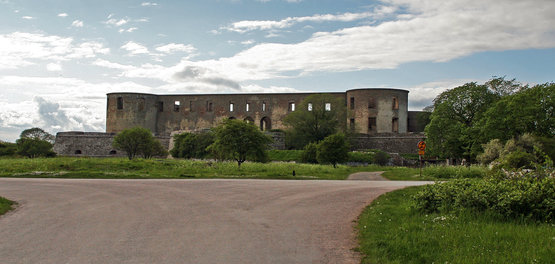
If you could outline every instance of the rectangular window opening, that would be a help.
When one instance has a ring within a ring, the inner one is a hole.
[[[189,104],[189,110],[190,112],[194,112],[194,101],[190,101]]]
[[[246,111],[249,112],[250,110],[250,103],[246,103]]]
[[[123,99],[122,97],[118,97],[117,100],[117,109],[119,110],[123,109]]]
[[[331,111],[331,103],[325,103],[325,111]]]
[[[262,104],[262,111],[265,112],[266,110],[266,104],[264,101]]]
[[[208,101],[207,100],[206,111],[208,112],[212,112],[213,110],[213,103]]]
[[[232,112],[234,111],[234,103],[230,103],[229,106],[229,111]]]
[[[295,103],[294,102],[290,102],[289,104],[289,108],[288,108],[290,112],[294,112],[295,110]]]
[[[138,101],[138,111],[144,111],[145,109],[145,99],[143,98],[139,98]]]
[[[308,111],[312,111],[313,109],[313,107],[312,103],[308,103]]]
[[[355,104],[355,99],[356,98],[352,97],[350,99],[350,109],[354,109],[355,107],[354,102]]]
[[[395,110],[399,108],[399,105],[397,97],[393,97],[393,109]]]
[[[354,118],[350,118],[350,129],[353,130],[355,129],[355,119]]]
[[[375,102],[374,98],[369,98],[368,104],[368,108],[371,109],[375,108]]]
[[[392,121],[392,132],[397,133],[398,131],[399,122],[398,124],[398,118],[393,118]]]
[[[164,108],[163,103],[162,101],[158,101],[157,103],[157,107],[159,112],[163,112]]]
[[[174,104],[174,112],[179,112],[180,108],[180,101],[175,101]]]
[[[376,130],[376,117],[369,117],[368,120],[368,131],[373,132],[377,131]]]

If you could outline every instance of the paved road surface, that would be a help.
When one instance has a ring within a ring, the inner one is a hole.
[[[424,184],[424,182],[370,181],[304,181],[258,180],[81,180],[59,179],[0,179],[0,195],[19,202],[20,206],[15,210],[0,218],[0,263],[260,263],[358,263],[359,257],[350,249],[356,246],[355,235],[353,228],[355,219],[369,202],[380,194],[406,186]]]

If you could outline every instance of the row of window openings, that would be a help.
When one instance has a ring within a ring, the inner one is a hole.
[[[377,131],[376,126],[376,117],[372,117],[368,118],[368,131],[372,131],[375,132]],[[392,132],[398,132],[399,123],[398,122],[398,118],[393,118],[392,121]],[[355,119],[353,118],[351,118],[349,124],[351,129],[355,130]]]
[[[392,108],[393,110],[397,110],[399,107],[399,103],[397,97],[393,97],[392,100]],[[368,108],[371,109],[376,108],[376,106],[374,98],[369,98],[368,103]],[[355,109],[355,97],[350,97],[350,108],[351,110]]]
[[[117,109],[123,109],[123,98],[118,96],[117,101]],[[398,109],[399,107],[398,99],[395,97],[393,97],[392,106],[393,109]],[[213,102],[206,102],[206,109],[209,113],[213,111]],[[368,102],[368,108],[375,108],[375,102],[373,98],[370,98]],[[180,101],[174,101],[174,111],[177,112],[180,110]],[[355,109],[355,98],[351,96],[350,101],[350,109]],[[289,106],[289,111],[295,111],[295,103],[290,101]],[[331,111],[331,103],[325,103],[325,111]],[[163,110],[163,102],[158,102],[158,109],[161,113]],[[144,110],[144,100],[139,102],[139,110]],[[229,107],[229,111],[232,112],[234,111],[234,103],[230,103]],[[308,111],[313,111],[313,104],[308,102]],[[250,103],[246,103],[245,109],[248,113],[250,110]],[[266,111],[266,103],[263,102],[262,107],[262,111]],[[192,112],[193,106],[193,101],[190,101],[190,108]]]

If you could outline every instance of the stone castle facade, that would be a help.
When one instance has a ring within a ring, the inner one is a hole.
[[[57,134],[54,150],[60,155],[79,156],[119,156],[125,153],[119,153],[110,146],[115,134],[127,128],[142,127],[149,129],[165,146],[169,147],[172,133],[179,131],[197,131],[212,128],[227,118],[241,119],[255,124],[263,131],[274,129],[287,129],[282,121],[286,115],[298,109],[301,102],[307,97],[317,93],[270,93],[248,94],[193,94],[161,95],[138,93],[109,93],[107,98],[106,133],[68,132],[61,132]],[[344,105],[333,105],[327,102],[325,108],[340,107],[348,108],[345,125],[360,135],[357,139],[354,148],[379,148],[389,152],[410,153],[416,151],[408,147],[423,137],[421,128],[416,117],[417,112],[408,111],[408,91],[399,89],[367,88],[349,90],[345,92],[324,93],[341,99]],[[283,143],[274,133],[273,137]],[[279,149],[285,146],[274,146]]]

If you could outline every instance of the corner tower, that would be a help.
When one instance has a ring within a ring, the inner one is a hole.
[[[156,133],[157,113],[156,105],[158,96],[153,94],[133,93],[107,93],[106,132],[109,133],[116,133],[128,128],[137,127],[141,127],[149,129],[151,132]]]

